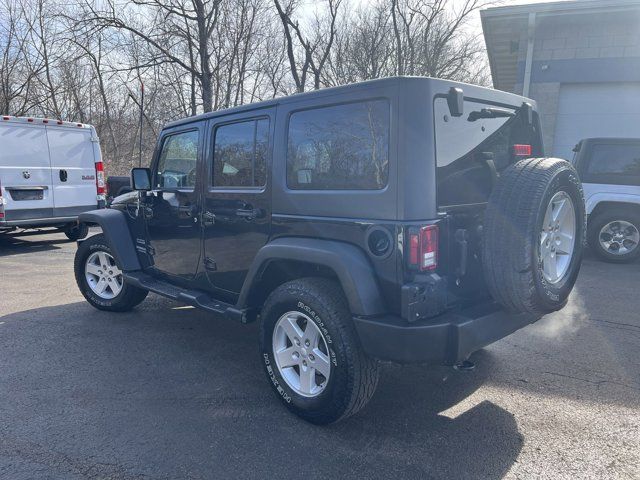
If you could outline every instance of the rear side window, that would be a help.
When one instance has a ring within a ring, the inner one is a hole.
[[[384,188],[387,184],[389,167],[388,163],[389,155],[390,109],[388,100],[373,100],[367,101],[299,111],[291,115],[288,128],[287,183],[290,189],[326,190],[372,190]]]
[[[592,148],[587,174],[591,176],[629,176],[640,177],[640,143],[636,144],[596,144]]]
[[[535,112],[533,125],[529,125],[516,108],[495,107],[491,105],[468,100],[464,101],[464,114],[460,117],[450,116],[446,98],[436,98],[434,104],[434,118],[435,122],[437,177],[437,196],[439,206],[448,206],[483,203],[487,202],[493,186],[494,170],[497,174],[515,160],[513,153],[513,145],[523,144],[532,145],[532,155],[540,155],[542,150]],[[494,118],[486,118],[486,109],[493,109],[500,114]]]
[[[195,188],[198,152],[199,132],[196,130],[171,135],[164,138],[157,169],[156,182],[158,188]]]
[[[269,134],[269,119],[263,118],[218,126],[215,131],[213,169],[213,187],[263,187],[266,183],[266,169]]]

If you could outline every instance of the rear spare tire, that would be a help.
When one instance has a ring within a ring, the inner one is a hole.
[[[585,229],[586,221],[582,188],[576,171],[567,161],[554,158],[533,158],[520,161],[504,170],[491,195],[485,214],[483,246],[483,262],[487,285],[492,296],[509,311],[536,314],[544,314],[561,309],[565,304],[578,276],[585,242]]]

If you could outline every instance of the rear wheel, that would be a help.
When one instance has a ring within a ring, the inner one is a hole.
[[[583,252],[585,232],[585,215],[582,188],[576,172],[568,162],[553,158],[534,158],[520,161],[506,169],[502,174],[491,196],[485,215],[483,247],[483,260],[487,284],[494,299],[510,311],[537,314],[543,314],[561,309],[565,304],[578,276]]]
[[[68,226],[63,230],[68,239],[72,241],[76,241],[86,237],[88,234],[89,229],[87,224],[82,223],[80,224],[72,224]]]
[[[81,243],[76,253],[74,264],[75,275],[77,284],[81,292],[88,302],[96,308],[109,311],[128,311],[140,303],[146,298],[148,291],[130,285],[125,282],[121,271],[116,264],[110,248],[103,235],[101,234],[92,237]]]
[[[603,260],[615,263],[624,263],[634,261],[640,254],[640,214],[634,211],[622,209],[614,209],[597,214],[594,218],[590,218],[588,232],[589,247]]]
[[[260,346],[265,372],[274,391],[289,410],[308,421],[317,424],[328,424],[352,415],[365,406],[375,391],[378,380],[378,362],[368,357],[361,348],[346,301],[340,287],[333,281],[321,278],[307,278],[291,281],[277,288],[268,298],[261,313]]]

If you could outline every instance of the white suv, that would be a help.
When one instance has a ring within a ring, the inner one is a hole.
[[[44,119],[3,116],[0,123],[0,233],[22,228],[55,227],[63,230],[69,239],[75,240],[86,236],[87,226],[78,224],[77,220],[79,213],[103,207],[105,190],[103,162],[97,134],[93,126],[83,124]]]
[[[636,259],[640,254],[640,138],[589,138],[581,141],[575,148],[574,164],[582,179],[588,217],[588,242],[593,251],[601,258],[607,261],[622,263]]]

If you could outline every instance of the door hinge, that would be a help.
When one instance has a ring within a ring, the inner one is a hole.
[[[204,262],[205,269],[209,271],[216,271],[217,269],[217,265],[213,258],[207,257],[205,257]]]

